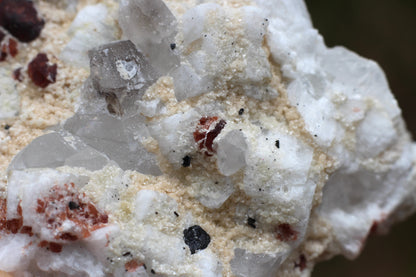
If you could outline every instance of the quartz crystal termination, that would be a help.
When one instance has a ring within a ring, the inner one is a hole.
[[[340,47],[327,48],[318,32],[313,27],[304,3],[300,0],[215,1],[153,0],[121,0],[118,7],[118,21],[122,34],[113,33],[109,36],[106,28],[79,27],[86,18],[82,14],[110,13],[111,1],[102,5],[87,6],[80,10],[69,30],[73,37],[62,53],[63,61],[72,50],[77,65],[83,66],[87,47],[90,59],[90,76],[85,82],[76,114],[49,133],[36,139],[17,155],[9,167],[8,189],[0,204],[5,207],[0,214],[0,246],[19,250],[20,256],[0,252],[0,270],[22,274],[33,272],[39,275],[148,276],[229,276],[253,277],[284,276],[309,276],[315,263],[323,258],[339,254],[352,258],[357,256],[372,229],[386,230],[395,222],[414,212],[416,189],[415,165],[416,153],[384,74],[377,64]],[[101,38],[99,46],[86,40],[85,31]],[[100,16],[94,26],[113,26],[106,16]],[[47,223],[55,208],[63,221]],[[51,206],[43,204],[55,194],[58,198]]]
[[[177,21],[175,17],[163,1],[158,1],[138,0],[136,1],[124,0],[119,1],[120,9],[120,13],[119,22],[120,26],[123,31],[123,37],[129,39],[134,42],[137,46],[149,59],[151,63],[161,74],[165,74],[177,66],[179,59],[176,53],[172,50],[170,45],[175,42],[175,37],[177,33]]]
[[[99,94],[104,96],[108,105],[107,110],[112,114],[116,114],[121,115],[130,111],[124,111],[122,108],[140,99],[139,96],[139,91],[143,91],[147,89],[149,85],[155,82],[159,76],[148,63],[140,52],[139,52],[130,40],[115,42],[101,46],[90,51],[90,62],[91,78],[94,88]]]

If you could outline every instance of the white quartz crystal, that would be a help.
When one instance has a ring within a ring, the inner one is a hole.
[[[118,35],[118,30],[114,23],[113,12],[109,11],[109,7],[103,4],[99,4],[95,5],[88,5],[78,12],[68,31],[68,33],[71,39],[62,52],[60,57],[63,61],[76,66],[89,67],[88,51],[92,48],[96,47],[102,44],[110,42],[117,39]]]
[[[217,163],[219,170],[223,175],[227,176],[231,176],[247,164],[246,159],[247,159],[246,155],[248,146],[245,138],[242,132],[236,130],[228,132],[223,138],[218,138],[217,146]]]
[[[90,77],[85,81],[75,115],[56,126],[54,130],[34,140],[15,157],[8,169],[8,186],[2,204],[7,206],[7,214],[0,221],[0,269],[22,276],[30,272],[37,276],[235,276],[243,277],[309,276],[316,262],[339,253],[351,259],[359,254],[372,228],[387,230],[395,221],[402,220],[416,210],[416,147],[406,129],[397,103],[389,89],[384,73],[377,64],[340,47],[328,48],[312,24],[303,0],[203,1],[169,0],[123,0],[85,7],[79,11],[69,29],[72,38],[61,54],[62,60],[72,66],[90,65]],[[105,223],[87,230],[69,218],[57,225],[41,211],[43,201],[59,190],[67,191],[64,197],[51,201],[49,213],[58,216],[63,211],[72,216],[84,216],[83,209],[73,199],[82,199],[94,207]],[[33,234],[17,232],[4,222],[20,218]],[[0,75],[0,82],[7,85],[5,94],[8,98],[14,89]],[[22,254],[6,255],[5,249],[18,249]],[[118,12],[118,25],[110,20],[114,11]],[[62,249],[57,255],[55,246],[57,242]]]
[[[246,7],[240,10],[226,9],[217,4],[207,3],[195,6],[183,15],[181,24],[183,39],[183,44],[178,44],[183,53],[180,66],[171,74],[174,78],[176,98],[180,101],[187,98],[192,97],[217,89],[227,83],[232,87],[237,86],[246,94],[257,99],[264,97],[274,97],[278,95],[275,88],[270,87],[271,71],[266,54],[261,46],[267,29],[268,20],[263,17],[260,10],[254,7]],[[245,20],[242,27],[241,34],[231,34],[233,21],[237,16]]]

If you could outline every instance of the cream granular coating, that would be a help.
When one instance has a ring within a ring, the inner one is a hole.
[[[134,131],[133,141],[143,133],[134,133],[141,128],[149,133],[139,140],[144,149],[154,155],[163,174],[157,177],[118,167],[111,163],[96,171],[69,165],[56,170],[13,172],[9,181],[19,187],[21,181],[13,175],[29,178],[70,180],[74,178],[77,187],[99,207],[109,213],[110,231],[104,235],[98,231],[94,239],[105,242],[97,256],[106,255],[105,260],[99,263],[107,273],[128,270],[172,275],[247,276],[245,271],[275,270],[258,276],[308,276],[316,262],[339,253],[352,257],[361,249],[371,225],[386,220],[389,214],[400,213],[400,202],[405,202],[407,194],[390,188],[389,180],[397,181],[406,190],[413,192],[409,138],[383,85],[372,63],[354,56],[344,49],[327,49],[310,23],[302,2],[281,1],[279,10],[273,11],[268,3],[263,1],[216,1],[219,5],[189,0],[164,1],[178,20],[178,34],[174,40],[162,41],[182,57],[171,76],[162,76],[145,91],[139,101],[154,108],[152,116],[138,116],[137,126],[131,125],[126,129]],[[70,39],[67,31],[76,14],[64,11],[45,1],[37,1],[38,9],[47,22],[40,38],[27,45],[21,44],[19,56],[4,63],[10,70],[23,66],[23,82],[15,84],[21,100],[21,108],[18,117],[1,121],[2,126],[11,126],[0,131],[0,168],[2,172],[2,194],[6,195],[6,169],[12,158],[35,138],[41,136],[47,128],[71,118],[77,107],[85,104],[80,100],[81,86],[89,75],[89,71],[59,60],[60,53]],[[58,65],[57,81],[44,89],[34,87],[26,73],[26,65],[40,52],[45,52],[51,62]],[[184,230],[191,226],[202,229],[211,239],[196,255],[188,244]],[[357,93],[355,71],[343,72],[342,68],[354,67],[356,63],[376,76],[363,91]],[[105,0],[105,7],[111,15],[117,13],[118,3]],[[89,0],[79,0],[77,10],[102,2]],[[195,19],[201,20],[191,27],[200,28],[200,34],[194,34],[188,24]],[[237,170],[233,166],[234,154],[240,159]],[[344,77],[352,83],[353,93],[348,90]],[[199,87],[190,82],[191,78],[200,78]],[[111,155],[112,146],[98,150]],[[112,135],[112,126],[107,126],[103,133]],[[365,223],[357,227],[355,218],[362,218]],[[207,91],[187,91],[187,86]],[[116,129],[119,122],[110,117]],[[386,199],[383,191],[393,192]],[[158,101],[162,109],[151,106]],[[255,23],[244,21],[248,15]],[[382,191],[377,187],[379,175]],[[103,24],[118,25],[110,20]],[[382,138],[376,130],[384,130]],[[380,92],[380,96],[366,94]],[[134,151],[135,144],[127,144]],[[354,190],[356,184],[365,184]],[[85,116],[79,112],[74,116]]]

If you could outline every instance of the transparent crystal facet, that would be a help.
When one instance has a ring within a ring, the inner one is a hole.
[[[9,166],[7,170],[20,170],[28,168],[55,168],[66,165],[77,167],[83,167],[90,170],[98,170],[111,162],[107,157],[107,156],[86,145],[79,139],[69,134],[65,134],[64,132],[53,132],[35,139],[15,157]]]
[[[273,274],[283,261],[283,257],[276,255],[262,253],[258,254],[252,253],[240,248],[236,248],[234,251],[234,257],[230,263],[232,270],[235,275],[239,277],[254,277],[273,276]]]
[[[144,54],[148,57],[152,64],[161,74],[165,74],[175,67],[179,64],[179,56],[172,50],[170,45],[175,42],[175,37],[177,33],[177,25],[176,18],[162,0],[138,0],[134,1],[126,0],[120,0],[119,23],[123,33],[123,37],[129,39],[135,43]]]
[[[67,120],[63,126],[65,130],[80,138],[83,142],[109,157],[113,161],[117,163],[123,170],[136,170],[144,174],[159,175],[161,174],[155,155],[148,152],[141,143],[140,139],[150,136],[144,123],[144,117],[140,116],[125,118],[121,119],[110,115],[78,114]]]
[[[136,48],[134,44],[128,40],[123,41],[118,41],[100,46],[89,51],[91,76],[95,89],[101,93],[113,93],[119,96],[123,92],[141,91],[146,89],[158,77],[153,69],[141,53]]]

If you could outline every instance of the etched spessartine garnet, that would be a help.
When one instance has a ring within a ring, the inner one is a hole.
[[[0,0],[0,25],[21,42],[30,42],[38,38],[43,28],[45,23],[43,19],[39,18],[37,10],[36,10],[32,1],[24,0]]]
[[[40,53],[28,64],[28,72],[29,76],[34,84],[42,88],[46,87],[50,84],[56,82],[57,68],[57,64],[49,64],[49,60],[46,54]]]
[[[195,142],[197,142],[200,150],[208,156],[212,156],[215,151],[213,148],[213,143],[214,139],[218,136],[226,124],[226,121],[215,116],[211,117],[202,117],[200,120],[196,130],[193,134]]]

